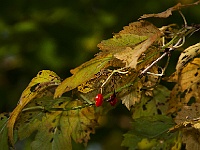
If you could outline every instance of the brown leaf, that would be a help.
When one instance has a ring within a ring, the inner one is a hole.
[[[188,150],[195,149],[199,149],[200,147],[200,134],[199,129],[200,129],[199,125],[200,121],[197,119],[195,118],[199,118],[200,114],[199,110],[200,108],[200,103],[195,103],[190,106],[183,106],[182,110],[179,112],[178,113],[175,119],[175,122],[178,124],[172,129],[170,130],[174,131],[172,130],[182,129],[182,142],[186,144],[186,149]]]
[[[132,91],[129,91],[129,94],[121,98],[122,100],[122,104],[123,104],[130,110],[133,105],[134,107],[135,103],[139,103],[141,99],[142,95],[141,96],[142,92],[140,89],[142,88],[142,84],[139,80],[138,82],[136,82],[132,88],[133,89],[128,89]]]
[[[126,63],[126,67],[135,68],[136,68],[138,61],[139,57],[157,40],[160,37],[161,33],[158,28],[151,24],[151,23],[143,21],[140,22],[138,22],[130,24],[129,26],[124,28],[125,29],[120,32],[121,33],[131,32],[132,30],[136,33],[141,35],[145,35],[149,38],[148,39],[139,44],[134,47],[127,47],[123,49],[125,50],[120,51],[113,55],[117,58],[121,60],[125,63]],[[137,28],[137,31],[134,30]]]
[[[170,8],[169,8],[165,11],[160,13],[154,14],[145,14],[140,17],[139,20],[153,17],[164,18],[166,18],[170,16],[171,14],[172,16],[172,12],[175,11],[181,10],[181,9],[196,5],[198,5],[200,2],[200,1],[198,1],[196,2],[191,4],[187,4],[183,5],[180,3],[179,3],[176,5]]]

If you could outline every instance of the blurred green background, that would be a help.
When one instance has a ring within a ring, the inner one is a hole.
[[[70,76],[69,70],[92,58],[98,51],[97,44],[102,40],[111,38],[113,33],[119,32],[123,27],[131,22],[136,21],[141,15],[149,13],[157,13],[163,11],[179,2],[186,3],[195,2],[192,0],[184,0],[180,1],[176,0],[164,0],[160,1],[156,0],[152,0],[148,1],[144,0],[137,1],[133,0],[123,0],[119,1],[113,0],[56,0],[58,1],[52,0],[1,0],[0,5],[0,112],[5,112],[12,111],[16,105],[21,94],[33,77],[41,70],[48,69],[54,71],[63,79]],[[194,7],[186,9],[183,12],[189,24],[194,23],[200,23],[200,6],[194,6]],[[149,19],[158,27],[172,23],[183,25],[183,21],[180,15],[176,11],[173,17],[166,19]],[[195,33],[195,35],[188,39],[188,45],[191,45],[199,41],[199,33]],[[116,115],[118,115],[117,110],[110,113]],[[121,144],[117,142],[119,146]]]

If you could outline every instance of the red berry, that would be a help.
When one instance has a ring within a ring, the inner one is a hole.
[[[115,106],[115,105],[117,102],[116,94],[115,91],[114,92],[107,101],[108,102],[110,102],[111,106]]]
[[[103,101],[103,95],[101,94],[97,94],[97,96],[95,98],[95,103],[96,107],[98,107],[102,105]]]
[[[115,105],[117,102],[117,98],[115,98],[111,101],[110,102],[111,106],[115,106]]]

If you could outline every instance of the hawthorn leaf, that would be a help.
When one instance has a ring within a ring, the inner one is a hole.
[[[173,14],[171,13],[174,11],[178,11],[184,8],[190,7],[191,6],[198,5],[200,2],[200,1],[197,1],[197,2],[189,4],[181,5],[183,4],[179,3],[176,5],[167,9],[167,10],[160,13],[154,14],[145,14],[140,17],[139,20],[142,19],[151,18],[151,17],[166,18],[168,17]]]
[[[97,73],[108,64],[108,62],[112,59],[112,55],[109,54],[103,57],[101,56],[98,57],[98,56],[85,63],[71,71],[73,74],[72,76],[65,79],[56,89],[54,96],[54,98],[60,97],[62,94],[73,89],[77,87],[81,84],[89,80]]]
[[[133,116],[131,117],[135,118],[139,118],[143,116],[163,115],[167,114],[168,106],[167,102],[170,95],[170,91],[165,87],[161,85],[159,85],[153,90],[153,94],[152,96],[148,96],[142,95],[141,102],[135,105],[133,111],[134,109]]]
[[[114,55],[116,58],[122,60],[125,64],[126,62],[126,67],[135,68],[137,67],[139,57],[157,40],[161,35],[161,33],[159,29],[152,24],[148,22],[141,21],[141,22],[138,23],[138,22],[130,24],[129,27],[130,28],[135,25],[136,26],[137,24],[137,29],[142,32],[142,34],[146,35],[147,37],[148,38],[144,41],[143,41],[134,47],[127,47],[115,54]],[[153,51],[155,52],[158,50],[156,49]],[[124,32],[127,30],[123,30]]]
[[[167,133],[168,129],[174,125],[172,118],[162,115],[154,115],[156,116],[151,116],[141,117],[133,120],[132,125],[132,129],[125,134],[124,135],[125,138],[124,139],[122,143],[122,146],[130,147],[128,148],[133,150],[141,148],[142,149],[166,149],[164,150],[170,149],[175,145],[177,136],[177,133]]]
[[[199,136],[200,132],[200,117],[199,119],[200,113],[199,111],[200,107],[200,103],[194,103],[190,106],[183,106],[181,111],[177,113],[177,115],[175,119],[175,121],[177,124],[168,131],[173,132],[177,130],[181,130],[182,132],[182,142],[186,144],[186,148],[187,150],[194,149],[199,149],[200,147],[200,140]]]
[[[26,107],[19,117],[19,119],[17,122],[16,129],[18,132],[18,136],[20,140],[29,137],[31,134],[37,132],[34,141],[30,144],[33,150],[39,149],[44,150],[63,150],[61,149],[72,150],[72,139],[77,143],[83,143],[87,144],[87,143],[90,138],[90,133],[94,133],[94,128],[98,125],[97,120],[99,115],[95,111],[95,107],[83,107],[83,102],[76,100],[73,101],[71,98],[65,97],[59,98],[55,100],[51,97],[42,97],[44,98],[35,99],[30,103]],[[40,111],[44,109],[46,111]],[[30,113],[34,113],[31,116]]]
[[[49,93],[48,90],[48,89],[56,86],[59,84],[60,84],[60,78],[57,74],[52,71],[48,70],[41,70],[37,75],[37,76],[32,79],[28,86],[23,92],[20,98],[20,100],[18,104],[11,114],[7,124],[8,130],[8,135],[11,145],[14,146],[13,135],[13,129],[18,116],[21,112],[24,107],[33,99],[37,97],[40,97]]]
[[[147,39],[147,36],[141,36],[129,33],[123,33],[125,34],[120,33],[113,35],[113,38],[106,40],[101,41],[101,43],[97,46],[101,49],[99,50],[106,51],[104,50],[112,51],[112,50],[117,52],[117,50],[123,49],[127,47],[132,47],[141,42]]]
[[[176,66],[176,70],[178,70],[182,69],[183,66],[189,61],[195,57],[200,54],[200,43],[198,43],[196,44],[191,46],[184,50],[179,57],[179,59]]]
[[[142,84],[141,81],[139,81],[135,83],[134,82],[134,86],[131,86],[133,87],[129,89],[129,94],[126,95],[121,98],[122,102],[122,104],[123,104],[128,108],[126,109],[131,110],[132,106],[136,105],[135,104],[140,102],[142,95],[141,95],[142,93],[140,89],[142,88]]]
[[[200,58],[195,58],[195,59],[188,63],[187,64],[179,73],[176,73],[177,84],[174,87],[171,92],[171,94],[169,102],[169,113],[177,112],[181,107],[193,101],[198,102],[200,102],[200,62]]]
[[[128,147],[129,147],[129,150],[137,150],[138,148],[138,144],[142,139],[142,137],[135,135],[131,132],[129,132],[123,135],[124,136],[124,140],[122,141],[121,146]]]

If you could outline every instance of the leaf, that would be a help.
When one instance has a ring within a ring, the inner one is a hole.
[[[168,106],[167,102],[170,94],[170,91],[165,87],[161,85],[158,85],[153,91],[153,95],[151,96],[147,96],[143,95],[143,96],[140,103],[136,104],[133,110],[134,110],[132,118],[139,118],[143,116],[163,115],[167,114]]]
[[[117,52],[117,49],[123,49],[125,47],[130,47],[134,46],[139,43],[147,39],[147,36],[141,36],[129,33],[125,33],[123,34],[119,33],[115,35],[114,34],[113,38],[106,40],[101,41],[101,42],[102,43],[98,44],[98,46],[101,50],[106,51],[104,50],[112,51],[112,50]]]
[[[0,116],[0,143],[1,147],[5,150],[9,150],[8,135],[8,131],[6,127],[6,123],[9,117],[9,114],[7,113],[1,113]]]
[[[119,59],[126,63],[126,67],[135,68],[136,68],[136,65],[137,67],[139,57],[152,45],[154,41],[156,41],[160,35],[160,31],[157,31],[157,33],[154,33],[156,34],[150,37],[145,41],[141,43],[133,48],[128,47],[123,51],[116,53],[114,56]],[[151,30],[153,31],[153,29],[148,29]],[[156,49],[155,50],[156,52]]]
[[[199,111],[200,107],[200,103],[194,103],[190,106],[183,106],[182,110],[179,112],[178,113],[175,119],[175,122],[178,124],[169,130],[172,132],[173,132],[177,130],[181,130],[182,132],[182,142],[186,144],[186,148],[187,150],[194,149],[199,149],[200,147],[200,137],[199,139],[200,131],[199,133],[200,127],[200,117],[199,119],[200,113]]]
[[[172,12],[175,11],[181,10],[181,9],[196,5],[198,5],[200,1],[197,1],[197,2],[189,4],[181,5],[183,4],[179,3],[176,5],[170,8],[169,8],[165,11],[160,13],[154,14],[145,14],[139,18],[139,20],[142,19],[144,19],[153,17],[166,18],[170,16],[171,14],[172,16]]]
[[[16,107],[11,114],[7,124],[8,130],[8,136],[11,144],[14,146],[13,137],[13,131],[14,125],[18,116],[21,112],[24,107],[33,99],[44,95],[48,95],[49,92],[48,89],[57,86],[59,83],[60,85],[60,77],[56,74],[53,72],[49,70],[41,70],[37,75],[37,76],[32,79],[28,86],[23,92],[20,98],[19,104]],[[51,92],[50,93],[51,95]]]
[[[94,128],[98,125],[97,120],[99,115],[95,111],[95,107],[79,107],[84,105],[80,100],[73,101],[69,98],[62,97],[55,100],[51,97],[44,97],[39,99],[36,99],[27,106],[25,111],[21,114],[19,119],[17,123],[17,128],[20,141],[21,140],[29,136],[36,131],[37,131],[35,138],[31,145],[32,149],[34,150],[38,149],[45,150],[53,149],[51,150],[63,150],[61,149],[72,150],[72,139],[78,143],[86,143],[90,138],[90,133],[94,133]],[[34,105],[41,106],[48,110],[46,111],[37,110],[37,107],[34,107]],[[30,116],[29,114],[36,111],[36,114]]]
[[[124,140],[122,141],[121,146],[128,147],[129,147],[129,150],[137,150],[138,148],[138,144],[142,139],[142,138],[137,136],[130,132],[127,133],[122,136],[124,136]]]
[[[200,43],[198,43],[196,44],[191,46],[184,50],[179,57],[179,59],[177,63],[176,68],[177,71],[181,69],[182,69],[183,66],[196,56],[200,54]]]
[[[122,104],[124,104],[130,111],[131,109],[131,107],[135,105],[135,104],[140,102],[141,100],[142,93],[141,91],[142,85],[141,81],[136,82],[128,91],[128,94],[124,96],[121,98],[122,102]]]
[[[112,59],[112,55],[108,54],[108,55],[104,57],[98,56],[91,60],[85,63],[70,72],[75,73],[70,77],[66,78],[56,89],[54,96],[54,98],[60,97],[62,94],[75,88],[81,84],[89,80],[97,73],[103,68],[107,65],[108,62]]]
[[[200,95],[199,90],[200,92],[200,85],[199,87],[200,81],[200,58],[195,58],[195,59],[187,64],[182,70],[177,73],[176,74],[177,77],[174,77],[177,79],[177,83],[172,90],[169,102],[169,107],[170,105],[169,111],[170,113],[177,112],[182,106],[187,105],[191,100],[191,102],[193,101],[200,102]]]
[[[150,149],[154,147],[154,149],[170,149],[175,143],[175,138],[177,137],[177,133],[167,133],[168,129],[174,125],[173,120],[169,117],[161,115],[158,115],[154,116],[142,117],[134,120],[132,124],[132,128],[128,133],[124,134],[124,138],[125,137],[122,143],[122,146],[130,147],[128,148],[134,150],[139,148],[143,143],[145,147],[146,145],[144,144],[150,144],[151,147],[147,148]]]
[[[101,50],[105,51],[106,50],[113,53],[116,58],[121,60],[126,64],[125,67],[137,68],[136,67],[138,60],[142,53],[144,53],[152,44],[154,42],[160,37],[161,33],[158,28],[157,28],[152,24],[146,21],[141,21],[139,22],[134,22],[129,24],[129,26],[125,26],[124,29],[117,34],[111,39],[105,40],[101,42],[98,46]]]

